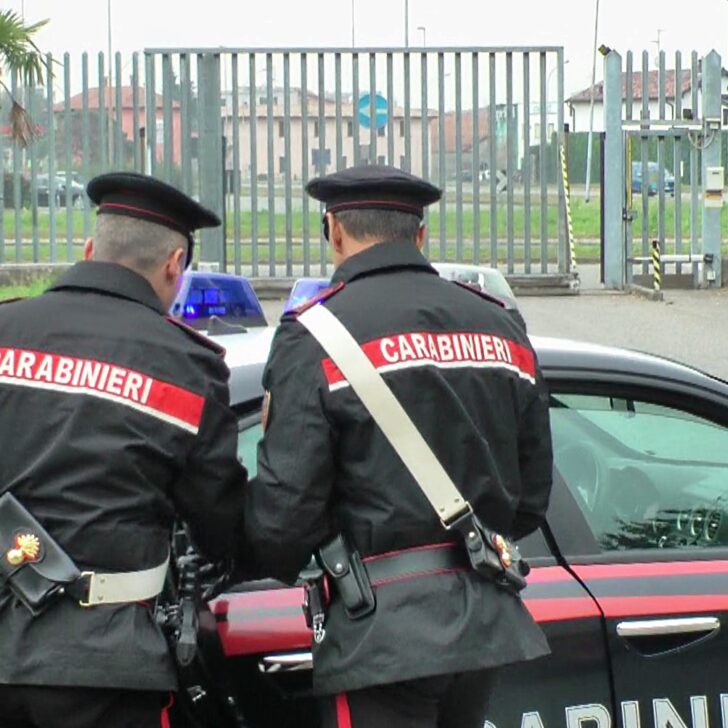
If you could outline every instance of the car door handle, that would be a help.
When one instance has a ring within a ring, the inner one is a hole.
[[[624,639],[657,636],[704,633],[711,633],[720,630],[720,622],[718,617],[709,617],[661,619],[655,620],[625,621],[617,624],[617,634]]]

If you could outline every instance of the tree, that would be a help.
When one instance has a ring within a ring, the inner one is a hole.
[[[32,38],[48,21],[46,20],[26,25],[24,19],[12,10],[1,10],[0,15],[0,64],[5,72],[16,73],[25,86],[33,86],[42,82],[44,69],[50,73],[50,69],[45,68],[45,59]],[[11,94],[4,82],[0,79],[0,83],[5,89],[12,100],[10,115],[11,137],[22,146],[26,146],[35,136],[34,127],[26,111]]]

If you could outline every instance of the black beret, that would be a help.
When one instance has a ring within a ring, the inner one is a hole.
[[[189,243],[185,266],[188,267],[192,259],[194,244],[193,231],[205,227],[214,227],[222,224],[218,216],[176,188],[153,177],[131,172],[113,172],[96,176],[88,182],[87,193],[90,199],[99,206],[97,214],[116,214],[141,219],[167,227],[180,233],[188,239]]]
[[[413,213],[422,219],[424,207],[440,199],[442,193],[439,188],[422,179],[390,166],[373,165],[354,167],[312,180],[306,185],[306,190],[312,197],[325,203],[327,212],[336,212],[349,209],[387,209]]]

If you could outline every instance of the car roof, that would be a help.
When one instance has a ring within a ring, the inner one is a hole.
[[[672,380],[712,390],[728,396],[728,382],[685,364],[660,356],[628,349],[565,339],[534,336],[530,339],[546,378],[559,371],[606,372],[618,375],[636,375],[643,379],[652,378]]]

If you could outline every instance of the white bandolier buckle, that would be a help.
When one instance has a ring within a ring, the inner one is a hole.
[[[443,526],[446,530],[459,530],[458,527],[461,523],[465,522],[473,513],[472,507],[468,501],[461,502],[460,508],[453,513],[442,514],[440,519]]]
[[[85,582],[83,590],[84,596],[77,601],[80,606],[86,608],[105,605],[139,602],[157,597],[162,592],[169,562],[169,556],[157,566],[149,569],[131,572],[111,573],[100,573],[93,571],[82,571],[79,581]]]

